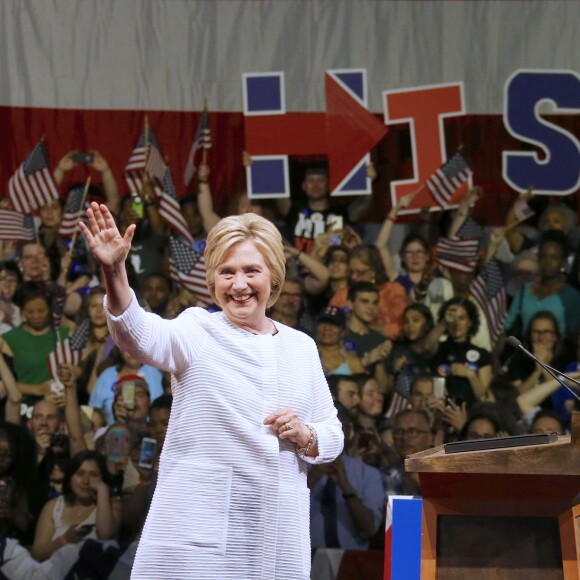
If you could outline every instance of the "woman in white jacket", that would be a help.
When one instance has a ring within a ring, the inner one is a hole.
[[[165,320],[140,308],[128,284],[125,264],[135,227],[131,226],[121,236],[107,207],[93,203],[88,212],[90,228],[80,224],[94,255],[103,269],[107,292],[105,302],[111,333],[118,345],[142,361],[172,373],[173,407],[160,463],[158,483],[135,560],[132,578],[215,580],[216,574],[225,579],[308,579],[310,574],[309,493],[306,483],[306,464],[333,461],[342,450],[343,436],[314,342],[306,335],[269,319],[265,310],[277,300],[284,277],[284,256],[281,237],[272,223],[252,213],[222,219],[209,233],[205,256],[208,285],[213,298],[223,311],[213,314],[199,308],[189,308],[174,320]]]

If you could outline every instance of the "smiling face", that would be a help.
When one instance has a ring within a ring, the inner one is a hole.
[[[541,347],[553,351],[558,339],[556,329],[551,318],[544,318],[538,317],[530,323],[530,335],[532,347],[535,348]]]
[[[344,334],[344,329],[336,324],[322,321],[317,323],[316,328],[316,341],[319,346],[336,346],[340,343]]]
[[[246,240],[231,247],[224,255],[215,272],[214,279],[216,299],[227,317],[233,323],[243,327],[250,327],[259,328],[266,320],[265,313],[271,290],[271,273],[265,258],[252,240]]]
[[[43,268],[46,255],[44,248],[35,243],[29,243],[24,246],[19,261],[22,271],[22,276],[25,281],[32,280],[41,280],[43,275]]]
[[[0,271],[0,297],[8,301],[12,300],[18,286],[18,277],[16,273],[7,269],[5,269]]]

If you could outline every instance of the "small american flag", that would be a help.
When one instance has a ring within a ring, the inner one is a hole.
[[[497,260],[492,259],[483,266],[481,271],[471,284],[470,292],[476,302],[486,317],[492,345],[494,345],[502,332],[504,323],[507,316],[507,300],[505,283],[499,266]]]
[[[522,198],[518,198],[514,203],[513,207],[513,211],[517,221],[522,222],[532,217],[535,213],[528,204],[526,199]]]
[[[411,405],[408,399],[397,392],[394,392],[391,401],[387,410],[385,414],[387,418],[392,418],[398,413],[403,410],[411,408]]]
[[[72,237],[78,226],[79,221],[85,217],[86,203],[83,205],[84,189],[83,185],[71,189],[64,207],[63,215],[59,229],[59,235],[62,237]]]
[[[49,170],[49,163],[45,145],[41,139],[27,158],[9,180],[9,197],[14,208],[20,213],[27,214],[44,206],[59,197],[58,191]]]
[[[176,195],[173,181],[169,167],[166,167],[164,177],[161,184],[162,190],[159,202],[159,215],[171,228],[175,230],[186,240],[190,243],[193,243],[193,237],[189,230],[188,225],[183,215],[178,201]]]
[[[141,134],[125,168],[124,177],[130,192],[141,192],[143,187],[142,178],[143,171],[146,171],[148,161],[150,157],[150,150],[154,148],[157,150],[157,154],[161,157],[158,142],[151,128],[147,127]],[[159,195],[160,191],[157,183],[155,183],[156,179],[154,177],[154,189]]]
[[[480,239],[462,239],[455,235],[453,238],[440,238],[435,247],[435,258],[441,265],[457,271],[469,273],[474,271],[478,262]]]
[[[468,239],[468,238],[481,240],[483,239],[484,231],[483,227],[475,220],[471,217],[467,217],[463,224],[457,233],[457,237],[464,239]]]
[[[458,151],[453,157],[446,162],[438,169],[426,180],[425,184],[433,196],[436,201],[441,207],[445,208],[455,193],[462,185],[470,180],[472,172],[463,156]]]
[[[182,285],[193,293],[202,301],[208,304],[214,303],[207,287],[205,262],[203,254],[194,250],[188,245],[171,235],[170,240],[170,275],[175,282]]]
[[[47,357],[47,364],[50,375],[54,380],[58,380],[58,368],[62,365],[70,365],[75,366],[79,364],[80,358],[80,351],[72,351],[69,340],[68,338],[57,342],[56,348],[52,351],[51,351]]]
[[[70,337],[69,341],[71,350],[76,351],[82,351],[87,345],[90,337],[91,331],[91,324],[89,318],[83,320]]]
[[[197,152],[202,149],[210,149],[212,144],[210,127],[209,126],[209,119],[207,107],[204,107],[194,138],[190,151],[184,173],[184,184],[187,188],[196,171],[195,160]]]
[[[25,215],[19,212],[5,209],[0,209],[0,239],[5,240],[23,240],[25,241],[34,240],[34,224],[32,214]]]
[[[159,150],[156,146],[150,145],[147,160],[144,169],[149,176],[154,179],[163,180],[167,167],[163,159]]]

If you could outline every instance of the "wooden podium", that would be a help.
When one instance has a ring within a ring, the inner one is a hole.
[[[405,461],[406,471],[419,473],[423,499],[421,580],[470,579],[551,579],[580,580],[580,495],[580,413],[574,413],[572,420],[572,436],[560,436],[556,442],[549,444],[447,454],[442,446],[409,456]]]

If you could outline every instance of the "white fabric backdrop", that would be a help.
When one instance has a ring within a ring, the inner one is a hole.
[[[0,105],[68,108],[200,110],[206,97],[211,111],[242,111],[241,73],[285,70],[288,109],[304,111],[324,109],[324,69],[361,67],[368,69],[370,110],[382,112],[382,90],[465,80],[467,113],[502,113],[504,80],[518,67],[580,70],[580,2],[558,1],[461,1],[279,0],[0,0]]]

